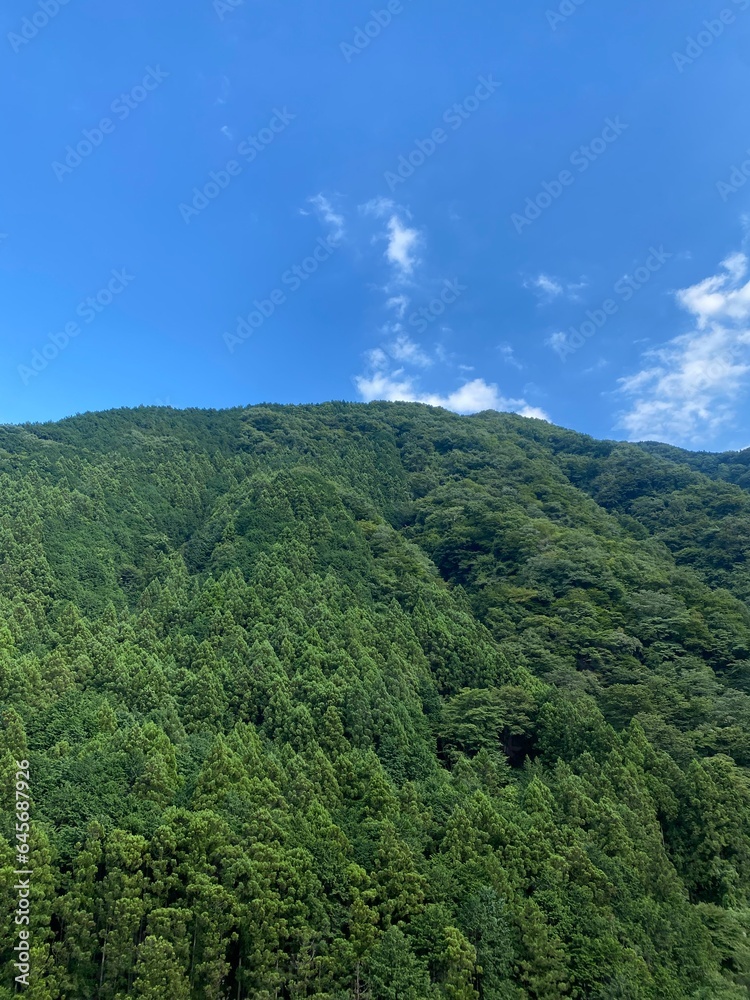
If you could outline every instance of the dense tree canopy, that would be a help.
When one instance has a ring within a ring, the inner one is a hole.
[[[220,412],[145,408],[79,416],[56,424],[0,428],[0,1000],[14,996],[15,760],[30,760],[31,986],[33,1000],[220,1000],[560,1000],[741,1000],[750,987],[750,454],[715,456],[597,441],[538,421],[492,412],[466,418],[420,404],[332,404],[304,407],[259,406]]]

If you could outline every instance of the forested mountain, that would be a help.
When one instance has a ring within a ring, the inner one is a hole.
[[[715,456],[598,441],[537,421],[491,411],[466,418],[417,404],[329,404],[318,406],[258,406],[219,412],[145,408],[79,416],[55,424],[0,427],[0,1000],[14,996],[17,891],[16,761],[30,761],[30,986],[23,991],[32,1000],[219,1000],[559,1000],[742,1000],[750,987],[750,454]]]

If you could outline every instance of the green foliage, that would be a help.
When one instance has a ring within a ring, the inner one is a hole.
[[[563,999],[734,1000],[750,991],[750,615],[748,455],[713,456],[595,441],[534,420],[490,412],[466,419],[420,404],[332,404],[316,407],[258,406],[220,412],[147,409],[83,415],[57,424],[0,428],[0,997],[12,996],[15,760],[31,761],[33,898],[31,996],[46,1000],[156,1000],[559,1000]]]

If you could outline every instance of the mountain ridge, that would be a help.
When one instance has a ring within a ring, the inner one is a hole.
[[[217,411],[141,408],[75,416],[58,423],[0,427],[0,928],[0,969],[11,969],[14,760],[30,760],[35,900],[32,959],[38,998],[229,997],[400,1000],[556,1000],[560,997],[740,998],[750,986],[750,578],[747,565],[750,507],[736,461],[709,463],[717,478],[661,453],[662,446],[602,442],[538,421],[492,411],[464,418],[423,404],[326,404],[307,406],[262,405]]]

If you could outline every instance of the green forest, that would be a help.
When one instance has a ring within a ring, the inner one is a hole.
[[[466,418],[422,404],[328,404],[312,406],[261,405],[222,411],[142,408],[79,415],[57,423],[0,427],[0,1000],[299,1000],[743,1000],[750,990],[750,451],[720,455],[592,439],[538,420],[490,411]],[[18,981],[19,850],[28,864],[28,984]],[[28,834],[18,818],[19,762],[28,764]]]

